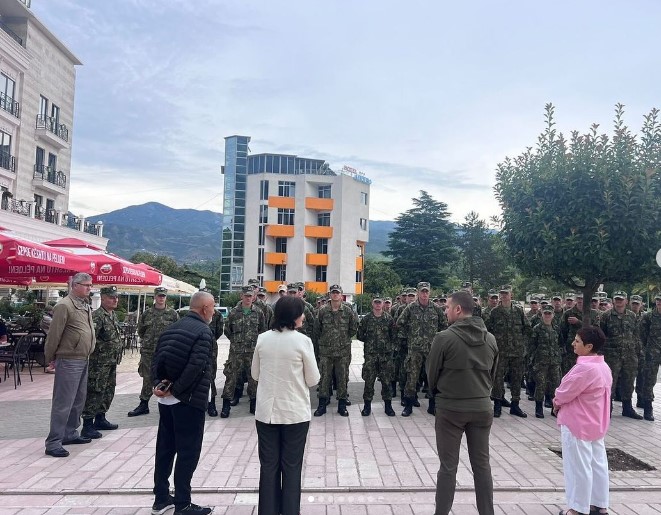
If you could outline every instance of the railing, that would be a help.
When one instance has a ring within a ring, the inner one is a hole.
[[[11,212],[19,214],[26,216],[30,216],[31,212],[31,203],[27,201],[21,200],[16,200],[11,198],[3,199],[2,205],[2,209]]]
[[[23,42],[22,38],[17,35],[11,28],[1,21],[0,22],[0,28],[4,31],[16,41],[19,45],[23,46]]]
[[[66,185],[67,179],[66,175],[61,171],[55,171],[52,167],[44,165],[35,165],[33,178],[44,180],[53,184],[61,188],[66,189]]]
[[[53,208],[46,208],[32,200],[14,200],[8,192],[4,192],[1,199],[0,207],[2,210],[22,215],[49,223],[98,236],[103,238],[103,223],[100,221],[96,223],[92,222],[86,221],[84,217],[78,217],[72,214],[58,211]]]
[[[102,225],[96,224],[91,222],[85,221],[84,224],[84,232],[94,235],[101,236],[102,234],[102,230],[101,232]]]
[[[68,130],[65,124],[58,124],[56,119],[50,116],[39,114],[36,118],[36,129],[44,129],[49,131],[56,135],[61,139],[67,142],[69,138],[68,134]]]
[[[48,209],[38,205],[35,208],[35,218],[49,223],[56,224],[57,222],[57,217],[55,209]]]
[[[20,118],[20,107],[19,103],[15,101],[10,97],[9,97],[4,93],[0,92],[0,108],[8,112],[13,115],[17,118]]]
[[[10,171],[11,172],[15,173],[15,157],[10,155],[9,152],[4,151],[0,151],[0,167]]]

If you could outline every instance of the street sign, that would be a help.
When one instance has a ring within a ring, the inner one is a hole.
[[[656,257],[656,261],[659,267],[661,267],[661,249],[657,252]]]

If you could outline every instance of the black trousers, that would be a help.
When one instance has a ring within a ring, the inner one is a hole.
[[[174,459],[176,454],[176,463],[174,470],[175,504],[177,508],[184,507],[191,503],[191,480],[198,463],[202,446],[205,418],[205,412],[181,402],[173,405],[158,404],[160,414],[155,453],[154,486],[155,503],[161,503],[167,501],[169,493],[169,477],[172,471]]]
[[[295,424],[267,424],[256,420],[260,466],[259,496],[258,515],[298,515],[300,511],[301,483],[301,476],[304,452],[309,426],[309,421]]]

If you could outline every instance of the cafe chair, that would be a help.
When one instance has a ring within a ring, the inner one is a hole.
[[[13,374],[15,389],[21,384],[20,371],[21,366],[28,364],[28,370],[32,381],[31,367],[29,363],[29,351],[34,339],[29,337],[31,335],[24,335],[16,344],[13,350],[0,351],[0,363],[5,363],[4,377],[6,381],[8,374],[8,367],[13,370]]]

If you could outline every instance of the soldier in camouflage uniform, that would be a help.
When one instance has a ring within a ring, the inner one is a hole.
[[[575,303],[576,297],[576,296],[573,292],[569,292],[565,295],[564,310],[566,311],[572,309]]]
[[[391,310],[392,306],[392,299],[389,297],[384,297],[383,302],[383,311],[388,314],[392,316]]]
[[[319,401],[318,408],[314,411],[314,416],[320,416],[325,415],[331,389],[332,376],[334,368],[337,377],[338,413],[342,416],[348,416],[347,405],[347,389],[349,368],[351,359],[351,344],[353,335],[357,332],[358,318],[354,311],[342,298],[342,288],[336,284],[330,287],[330,303],[320,309],[314,323],[313,340],[319,350],[319,356],[321,379],[318,391]]]
[[[553,325],[559,336],[560,326],[562,321],[562,317],[564,313],[564,310],[562,306],[562,298],[560,294],[555,294],[552,298],[552,303],[554,312],[553,321]]]
[[[534,376],[535,388],[534,392],[535,408],[535,417],[544,418],[543,406],[552,407],[551,396],[545,392],[549,391],[554,392],[560,383],[560,357],[559,334],[553,326],[553,318],[554,310],[552,306],[547,305],[542,310],[542,322],[533,328],[529,348],[529,356]]]
[[[395,327],[393,318],[383,310],[383,301],[378,293],[372,301],[372,312],[368,314],[359,322],[357,336],[364,344],[364,362],[362,370],[362,377],[365,382],[363,398],[365,406],[361,412],[362,416],[369,416],[371,412],[371,404],[375,391],[373,387],[378,376],[382,386],[381,395],[385,405],[385,413],[389,416],[396,416],[392,406],[392,392],[390,382],[394,372],[394,364],[393,357],[395,345]]]
[[[212,417],[218,416],[218,413],[215,401],[217,394],[217,390],[215,382],[217,375],[218,342],[218,339],[223,336],[224,328],[224,319],[222,315],[218,310],[214,309],[214,313],[209,326],[214,336],[212,344],[212,355],[211,370],[212,374],[211,387],[211,398],[206,412]]]
[[[392,384],[391,384],[393,398],[396,394],[397,390],[396,386],[399,381],[401,396],[401,405],[405,407],[405,398],[404,391],[406,383],[406,371],[404,367],[404,362],[408,353],[407,340],[398,338],[399,340],[395,347],[395,369]],[[416,290],[413,288],[405,288],[402,292],[400,299],[400,303],[393,311],[392,315],[396,325],[399,317],[408,304],[414,302],[416,295]]]
[[[644,315],[639,327],[642,345],[645,356],[645,367],[643,375],[643,381],[641,390],[642,402],[644,410],[644,419],[650,421],[654,421],[653,410],[652,404],[654,397],[653,389],[656,383],[659,367],[661,363],[661,294],[656,294],[655,301],[656,306],[654,310]]]
[[[577,355],[574,353],[573,342],[578,331],[582,327],[583,313],[583,294],[581,293],[575,295],[575,304],[563,314],[562,320],[560,326],[560,338],[562,361],[562,365],[561,370],[563,376],[576,364]],[[599,327],[599,313],[595,310],[591,308],[590,312],[591,326]]]
[[[403,397],[405,404],[402,416],[407,417],[412,414],[412,408],[416,403],[417,385],[422,369],[426,377],[425,364],[431,345],[436,333],[447,328],[447,319],[442,309],[435,306],[429,301],[430,291],[430,283],[421,281],[417,286],[418,298],[404,309],[397,320],[397,335],[399,339],[405,341],[408,351],[404,364],[404,368],[406,372],[406,383]],[[430,395],[428,410],[429,415],[435,413],[435,398]]]
[[[604,353],[604,358],[611,370],[613,379],[611,395],[614,396],[619,377],[623,376],[623,382],[621,386],[622,416],[638,420],[644,418],[636,412],[632,405],[632,396],[634,388],[634,382],[638,367],[638,358],[641,352],[641,344],[635,314],[626,308],[627,302],[627,293],[620,290],[614,293],[614,307],[603,314],[600,320],[600,326],[606,337],[606,341]]]
[[[258,335],[267,330],[265,318],[262,310],[254,305],[255,296],[253,287],[249,285],[242,288],[242,302],[230,312],[226,321],[224,331],[230,342],[228,358],[224,365],[225,385],[222,393],[223,403],[220,415],[222,419],[229,417],[231,406],[230,402],[234,399],[237,381],[242,381],[243,374],[247,374],[248,384],[248,393],[250,400],[250,413],[254,414],[256,401],[257,383],[251,376],[251,368],[253,355]]]
[[[643,385],[643,377],[645,366],[645,351],[641,346],[641,353],[639,357],[638,372],[636,377],[635,390],[637,398],[637,402],[636,407],[640,408],[644,408],[642,391]],[[636,318],[638,328],[640,333],[640,328],[644,313],[642,308],[643,300],[641,296],[635,294],[630,296],[630,307]],[[622,380],[620,379],[620,384]]]
[[[482,309],[479,303],[479,296],[474,295],[473,290],[472,283],[467,281],[462,283],[462,290],[468,291],[471,295],[473,299],[474,305],[473,309],[472,316],[482,317]]]
[[[168,289],[164,287],[157,287],[154,291],[154,305],[142,313],[138,322],[137,331],[141,345],[138,373],[143,379],[143,384],[140,395],[140,404],[133,410],[128,413],[129,418],[150,413],[148,403],[152,395],[151,365],[156,345],[161,334],[164,330],[179,319],[177,312],[166,305]]]
[[[499,293],[495,290],[489,290],[488,295],[488,304],[483,310],[482,314],[482,318],[486,320],[491,310],[497,306],[499,301]]]
[[[510,414],[524,418],[528,416],[519,406],[521,385],[525,370],[525,352],[531,333],[531,328],[522,308],[512,303],[512,289],[510,285],[503,285],[499,292],[500,304],[491,311],[485,322],[488,330],[495,336],[499,351],[499,358],[497,370],[492,392],[494,399],[494,417],[500,417],[502,409],[502,401],[505,396],[504,380],[505,374],[509,372],[510,380],[511,399]]]
[[[530,323],[535,317],[539,323],[542,319],[538,317],[541,313],[541,312],[538,298],[532,298],[530,301],[530,310],[526,313],[526,317]],[[531,325],[532,327],[532,322]]]
[[[248,279],[248,286],[252,286],[253,290],[253,305],[261,310],[263,314],[265,319],[266,327],[269,328],[273,317],[273,311],[272,307],[265,302],[266,296],[266,292],[265,288],[259,286],[259,280],[255,279]],[[263,296],[259,295],[263,292]]]
[[[123,350],[121,330],[115,310],[118,303],[118,292],[115,286],[101,287],[101,307],[94,311],[92,315],[96,337],[96,346],[89,358],[89,367],[87,387],[87,396],[82,414],[83,420],[83,426],[81,436],[93,439],[102,438],[101,430],[114,430],[118,428],[117,424],[110,423],[106,418],[106,414],[109,409],[115,393],[117,365],[121,360]]]

